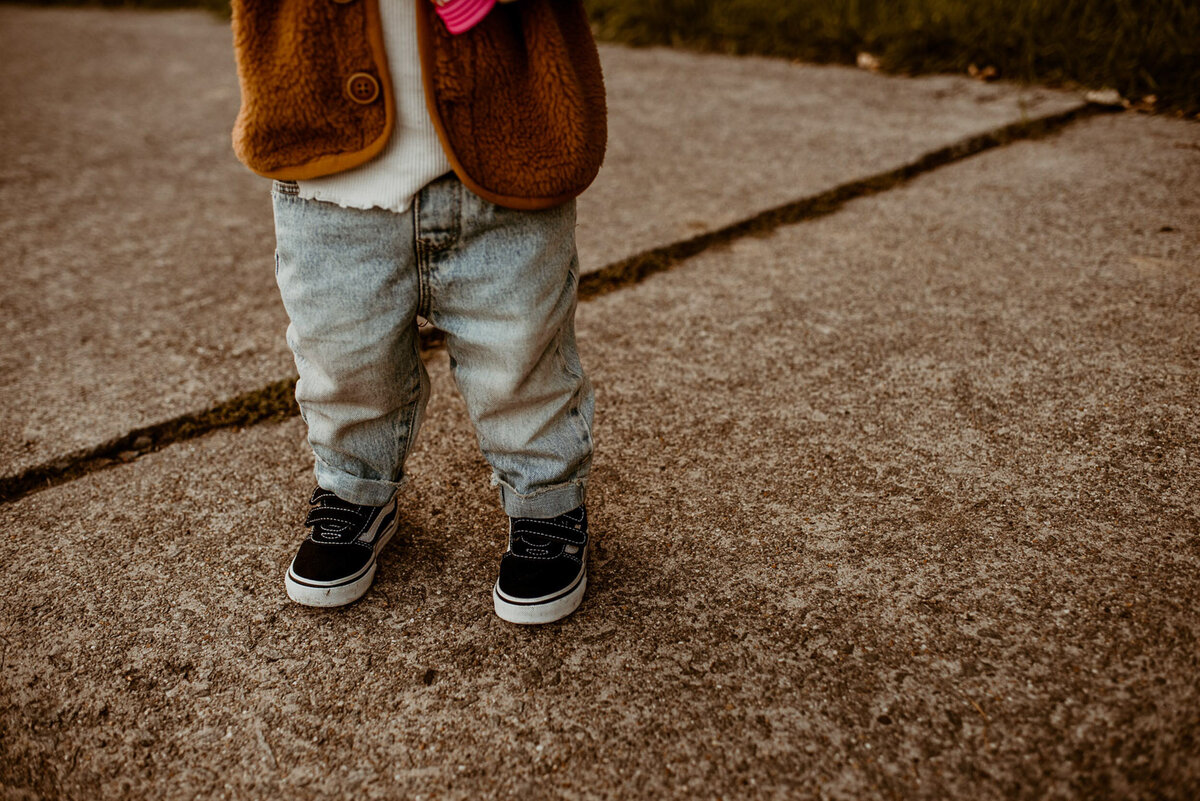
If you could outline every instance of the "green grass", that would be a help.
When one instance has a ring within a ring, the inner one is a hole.
[[[1162,107],[1200,113],[1200,0],[585,0],[600,39],[640,45],[669,45],[736,54],[752,53],[818,62],[853,63],[859,51],[878,57],[886,70],[910,73],[966,71],[970,65],[996,68],[999,77],[1031,82],[1116,88],[1125,97],[1136,100],[1156,94]],[[100,5],[154,7],[198,6],[227,11],[229,0],[98,0]],[[69,4],[74,0],[41,0],[42,4]]]
[[[909,73],[966,71],[972,63],[980,68],[994,67],[1002,78],[1047,83],[1070,83],[1093,87],[1112,87],[1133,100],[1154,93],[1164,105],[1194,112],[1200,110],[1200,0],[586,0],[600,37],[635,44],[664,44],[731,53],[755,53],[810,61],[852,63],[859,52],[869,52],[881,60],[885,69]]]

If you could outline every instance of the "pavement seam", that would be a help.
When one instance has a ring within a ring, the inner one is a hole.
[[[696,255],[748,236],[762,236],[780,227],[833,214],[850,201],[889,191],[934,170],[1014,142],[1036,140],[1056,133],[1075,121],[1115,111],[1105,106],[1086,104],[1056,114],[1017,122],[960,141],[928,153],[903,166],[836,186],[829,190],[770,209],[710,232],[638,253],[580,277],[578,298],[585,302],[639,283],[655,274],[668,271]],[[209,408],[136,429],[93,447],[80,449],[12,475],[0,477],[0,504],[10,503],[36,491],[59,485],[222,428],[245,428],[262,422],[283,420],[300,413],[294,398],[296,378],[281,380],[221,402]],[[429,327],[421,330],[421,346],[427,353],[444,345],[443,333]]]
[[[679,263],[707,250],[749,236],[762,236],[782,226],[815,219],[836,212],[848,202],[894,189],[926,173],[992,149],[1019,141],[1037,140],[1058,132],[1075,121],[1121,110],[1089,103],[1054,115],[1016,122],[930,152],[903,166],[836,186],[827,191],[778,206],[716,230],[640,253],[584,275],[580,278],[579,293],[581,300],[590,300],[644,280],[651,275],[671,269]]]

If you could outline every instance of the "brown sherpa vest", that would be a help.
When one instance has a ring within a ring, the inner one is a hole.
[[[417,0],[417,22],[427,107],[455,172],[472,191],[495,203],[517,209],[543,209],[576,197],[594,180],[603,159],[606,140],[606,104],[599,59],[581,0],[525,0],[497,5],[484,21],[463,35],[452,36],[426,0]],[[378,0],[233,0],[233,28],[242,103],[232,136],[239,159],[258,174],[281,180],[302,180],[343,171],[365,163],[383,150],[395,125],[396,111],[384,47]]]

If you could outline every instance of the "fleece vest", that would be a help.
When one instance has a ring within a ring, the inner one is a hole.
[[[450,34],[427,0],[414,4],[426,105],[448,160],[464,184],[483,198],[511,208],[531,210],[553,206],[577,196],[592,182],[603,160],[607,134],[605,95],[599,59],[581,0],[524,0],[498,5],[479,25],[460,35]],[[234,149],[241,161],[258,174],[281,180],[304,180],[347,170],[370,161],[386,147],[397,120],[378,0],[233,0],[233,31],[242,101],[233,134]]]

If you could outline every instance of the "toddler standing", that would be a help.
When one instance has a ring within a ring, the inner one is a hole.
[[[596,50],[580,0],[517,0],[498,5],[469,30],[453,35],[430,0],[234,0],[234,35],[243,102],[234,133],[235,151],[248,167],[273,180],[277,281],[290,322],[286,335],[299,373],[296,395],[316,459],[316,480],[302,541],[284,578],[289,598],[310,606],[338,606],[358,600],[372,584],[380,551],[398,528],[397,489],[428,398],[429,380],[418,351],[417,316],[443,330],[451,366],[510,521],[508,549],[501,558],[492,597],[497,615],[514,623],[545,623],[562,618],[578,608],[586,586],[588,531],[585,494],[592,455],[593,392],[577,356],[574,327],[578,266],[574,241],[575,197],[591,183],[602,161],[606,134],[604,92]]]

